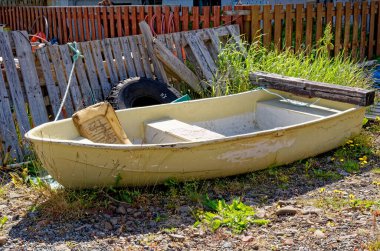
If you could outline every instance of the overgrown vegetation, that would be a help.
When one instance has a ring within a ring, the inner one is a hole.
[[[319,41],[318,46],[309,53],[306,49],[300,50],[295,53],[290,49],[283,51],[279,51],[265,47],[259,42],[252,43],[248,48],[246,55],[239,48],[235,43],[230,42],[222,49],[218,59],[219,69],[215,80],[213,84],[213,90],[212,95],[225,95],[250,90],[254,87],[249,82],[249,73],[256,71],[261,71],[279,74],[294,77],[298,77],[310,80],[342,85],[367,88],[371,85],[372,80],[366,76],[365,70],[359,66],[355,61],[348,57],[344,57],[344,52],[335,57],[330,57],[330,53],[333,46],[332,42],[333,36],[329,25],[325,30],[323,38]]]

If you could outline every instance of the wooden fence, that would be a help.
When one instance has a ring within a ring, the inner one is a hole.
[[[23,135],[31,128],[54,119],[66,90],[68,78],[73,64],[73,53],[67,44],[59,45],[51,45],[38,49],[34,54],[28,40],[24,38],[27,33],[20,31],[0,32],[0,165],[10,162],[3,159],[8,155],[20,162],[28,153],[28,144],[23,139]],[[76,65],[68,96],[61,114],[60,118],[70,117],[76,111],[95,103],[105,100],[113,86],[126,78],[137,77],[157,78],[165,83],[177,77],[168,70],[164,75],[160,70],[159,62],[153,60],[146,48],[146,43],[143,35],[133,35],[124,37],[108,38],[101,40],[96,40],[77,43],[79,50],[83,53],[83,58],[79,58]],[[180,62],[189,61],[194,68],[199,77],[209,79],[210,75],[215,73],[215,63],[220,42],[225,43],[229,38],[233,38],[236,42],[240,41],[238,25],[231,25],[210,29],[158,35],[157,38]],[[197,53],[200,49],[202,47],[202,53]],[[161,76],[165,75],[165,80]]]
[[[47,0],[1,0],[0,2],[0,6],[46,6],[47,4]]]
[[[6,23],[14,30],[27,30],[32,33],[43,31],[47,33],[48,39],[56,38],[61,43],[72,41],[83,41],[139,34],[138,22],[146,20],[157,34],[191,30],[195,29],[213,27],[233,23],[239,25],[241,31],[250,41],[259,36],[265,46],[273,45],[279,49],[291,47],[297,50],[301,48],[312,48],[322,36],[324,29],[329,22],[332,26],[334,47],[333,52],[336,56],[343,48],[347,55],[350,51],[356,57],[362,59],[366,58],[370,59],[380,55],[380,28],[379,1],[368,2],[313,4],[249,6],[235,6],[235,12],[232,12],[230,6],[181,7],[177,6],[133,6],[93,7],[20,7],[14,6],[0,7],[0,23]]]

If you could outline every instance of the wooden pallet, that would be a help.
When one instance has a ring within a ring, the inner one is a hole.
[[[28,147],[22,136],[31,128],[54,119],[56,115],[67,85],[68,78],[73,62],[72,58],[73,53],[67,45],[53,45],[42,48],[33,53],[25,32],[14,31],[10,32],[0,32],[0,56],[3,60],[3,66],[0,78],[0,164],[6,152],[10,149],[11,156],[20,162],[28,152]],[[126,36],[78,43],[78,46],[84,57],[79,59],[76,64],[75,71],[69,94],[60,118],[68,118],[76,111],[105,99],[113,86],[123,79],[138,76],[158,79],[165,82],[171,82],[175,80],[168,69],[162,71],[162,65],[158,60],[154,60],[143,35]],[[211,80],[216,70],[215,61],[220,48],[220,41],[225,42],[229,36],[239,40],[239,25],[232,25],[209,29],[160,35],[156,38],[171,52],[170,56],[174,56],[181,62],[189,61],[195,68],[198,79]],[[195,84],[189,87],[196,89],[200,87]]]

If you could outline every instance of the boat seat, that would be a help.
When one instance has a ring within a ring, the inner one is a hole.
[[[257,103],[256,112],[256,121],[260,129],[270,129],[278,127],[283,127],[303,123],[325,117],[335,114],[339,112],[338,110],[328,108],[316,105],[304,106],[306,105],[298,105],[292,104],[283,100],[277,99],[272,99],[274,100],[261,101]]]
[[[173,119],[167,119],[163,120],[151,122],[145,124],[145,142],[148,144],[176,143],[181,142],[191,142],[202,141],[206,140],[219,139],[225,137],[225,136],[215,132],[205,129],[201,127],[189,124]]]

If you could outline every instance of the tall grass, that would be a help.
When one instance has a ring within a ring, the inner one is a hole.
[[[334,46],[331,43],[333,36],[331,32],[331,27],[327,27],[322,38],[319,42],[317,48],[315,48],[309,53],[305,50],[301,50],[295,53],[291,50],[280,51],[268,49],[258,42],[252,43],[249,47],[246,55],[240,51],[235,43],[227,43],[218,56],[218,64],[219,68],[214,81],[212,84],[213,88],[212,95],[215,96],[231,94],[249,90],[253,88],[249,80],[249,73],[256,71],[262,71],[311,80],[341,85],[368,88],[372,80],[366,76],[366,70],[360,67],[353,59],[343,56],[343,52],[336,57],[330,57],[330,52]]]

